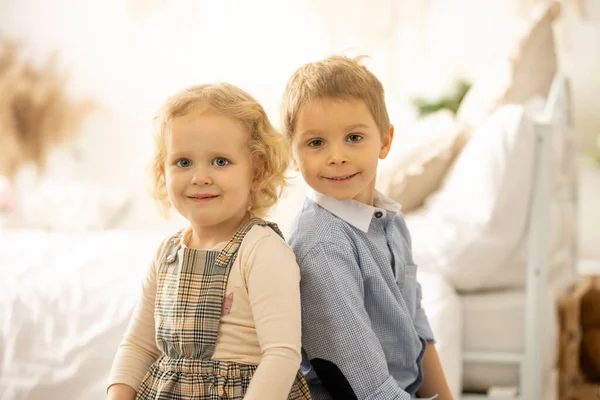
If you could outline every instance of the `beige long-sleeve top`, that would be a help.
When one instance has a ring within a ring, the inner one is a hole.
[[[287,399],[301,361],[301,320],[299,284],[300,276],[294,253],[281,237],[268,227],[254,226],[248,233],[240,246],[238,255],[232,267],[226,289],[226,296],[233,294],[233,302],[230,313],[222,316],[213,356],[213,360],[234,361],[258,366],[244,399]],[[145,374],[150,366],[161,354],[156,345],[154,311],[159,263],[158,257],[163,253],[164,247],[158,251],[143,281],[141,297],[114,360],[109,379],[108,387],[119,382],[128,385],[137,391]],[[212,250],[221,250],[227,243],[222,243]],[[183,234],[182,245],[188,235]]]

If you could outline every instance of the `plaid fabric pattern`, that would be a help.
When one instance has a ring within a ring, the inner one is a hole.
[[[252,219],[240,229],[221,251],[205,251],[180,247],[181,232],[173,236],[167,249],[162,257],[158,278],[155,314],[157,343],[163,354],[150,368],[143,380],[136,399],[141,400],[200,400],[243,399],[257,366],[225,361],[211,360],[215,346],[228,277],[241,243],[252,227],[256,225],[269,226],[281,236],[281,233],[275,224],[258,219]],[[303,374],[299,371],[288,399],[300,400],[310,399],[310,393]]]

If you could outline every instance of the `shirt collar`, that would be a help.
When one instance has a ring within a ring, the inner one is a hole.
[[[315,191],[309,188],[308,196],[319,205],[333,214],[362,231],[367,232],[373,217],[380,218],[384,218],[388,212],[399,213],[401,209],[401,205],[391,199],[378,191],[375,191],[374,202],[374,206],[370,206],[351,199],[347,200],[338,200],[334,198]]]

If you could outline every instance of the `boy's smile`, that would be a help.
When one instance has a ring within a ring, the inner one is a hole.
[[[299,111],[292,141],[294,161],[308,185],[316,191],[339,200],[352,199],[372,206],[374,194],[378,160],[386,157],[391,146],[393,135],[393,127],[382,135],[364,101],[357,99],[322,98],[310,100],[303,104]]]
[[[350,175],[339,176],[335,177],[323,177],[333,182],[334,183],[341,183],[346,182],[357,176],[359,174],[358,172]]]

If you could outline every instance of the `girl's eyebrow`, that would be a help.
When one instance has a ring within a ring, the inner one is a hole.
[[[230,152],[226,149],[222,149],[224,150],[212,151],[202,154],[211,158],[220,157],[227,158],[234,158],[235,154]],[[178,151],[170,154],[167,156],[171,159],[190,158],[194,157],[188,152],[186,151]]]
[[[346,127],[346,130],[351,130],[359,128],[363,128],[368,129],[369,127],[369,126],[365,124],[360,123],[358,124],[353,124]]]
[[[177,151],[179,152],[175,152],[168,154],[168,158],[174,159],[185,158],[189,156],[187,152],[183,151]]]

